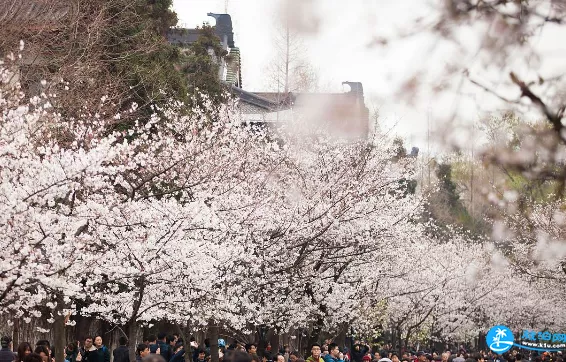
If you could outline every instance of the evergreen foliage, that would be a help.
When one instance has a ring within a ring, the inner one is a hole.
[[[227,55],[227,51],[222,48],[220,39],[215,33],[215,28],[205,23],[199,28],[200,34],[199,38],[185,51],[185,65],[182,72],[188,76],[188,90],[191,98],[190,102],[192,106],[202,107],[206,96],[212,103],[213,109],[217,109],[220,104],[226,101],[226,87],[219,78],[219,64],[223,58]]]
[[[177,14],[171,10],[172,0],[77,0],[76,8],[67,11],[68,15],[51,27],[45,26],[46,30],[38,32],[31,22],[16,29],[8,28],[0,30],[3,39],[0,43],[0,50],[7,52],[14,50],[21,38],[25,44],[23,58],[26,65],[21,67],[21,81],[24,89],[29,96],[42,93],[56,95],[56,99],[49,100],[55,108],[69,119],[77,118],[87,109],[98,109],[101,113],[114,114],[129,109],[136,104],[130,116],[123,116],[110,125],[110,129],[129,129],[135,119],[142,120],[157,112],[173,99],[183,102],[185,112],[202,104],[208,97],[216,106],[224,100],[224,89],[218,77],[218,59],[226,55],[212,26],[203,25],[201,38],[186,51],[169,43],[166,38],[167,31],[177,24]],[[50,6],[68,9],[69,3],[61,0],[47,0]],[[40,80],[47,80],[42,86]],[[216,56],[211,57],[209,50]]]
[[[430,196],[428,205],[425,214],[433,220],[438,227],[443,228],[452,225],[456,225],[473,232],[477,236],[481,236],[486,232],[486,228],[481,220],[476,220],[461,200],[459,188],[457,183],[453,177],[453,168],[451,163],[441,163],[436,166],[435,174],[438,180],[437,187]]]

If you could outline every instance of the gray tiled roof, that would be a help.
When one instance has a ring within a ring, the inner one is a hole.
[[[231,89],[232,94],[237,95],[241,102],[247,103],[260,108],[266,111],[273,111],[279,108],[278,104],[270,100],[249,92],[243,90],[243,89],[232,86]]]
[[[64,1],[48,0],[0,0],[0,23],[3,25],[12,25],[17,24],[21,26],[31,23],[50,23],[59,21],[66,17],[70,12],[70,6],[66,5]]]
[[[265,98],[275,103],[280,104],[288,105],[292,104],[293,100],[293,94],[291,93],[275,92],[254,92],[252,93],[260,97]]]

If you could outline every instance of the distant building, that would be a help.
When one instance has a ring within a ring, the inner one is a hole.
[[[342,93],[290,93],[286,94],[261,92],[252,93],[237,89],[232,89],[233,93],[240,98],[240,106],[243,121],[252,124],[264,123],[275,126],[279,123],[295,122],[295,126],[306,132],[322,128],[327,129],[333,134],[349,138],[367,138],[369,131],[369,111],[365,104],[362,84],[357,82],[343,82],[350,86],[350,91]]]
[[[229,53],[225,58],[220,60],[219,69],[219,79],[235,87],[242,88],[241,67],[241,61],[240,50],[235,45],[231,16],[227,14],[220,14],[208,13],[207,15],[216,19],[215,32],[221,42],[222,48]],[[196,29],[172,28],[167,34],[167,39],[171,44],[187,48],[199,38],[200,30]]]
[[[221,42],[224,49],[228,51],[228,56],[220,62],[219,79],[229,84],[233,95],[238,97],[240,108],[244,122],[265,127],[291,121],[297,121],[309,127],[328,127],[333,132],[347,137],[366,138],[369,132],[369,111],[365,103],[362,83],[356,82],[343,82],[350,87],[350,91],[342,93],[287,93],[250,92],[243,89],[241,70],[241,58],[240,49],[235,46],[231,15],[209,13],[208,15],[216,19],[215,31]],[[188,47],[197,40],[200,34],[199,29],[171,29],[167,36],[170,43],[183,47]]]

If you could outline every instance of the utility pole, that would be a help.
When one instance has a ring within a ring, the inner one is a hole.
[[[227,14],[228,14],[228,12],[229,0],[225,0],[225,9],[224,13]]]

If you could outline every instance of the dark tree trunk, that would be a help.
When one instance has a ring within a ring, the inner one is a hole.
[[[190,326],[182,327],[178,325],[177,324],[178,331],[181,339],[182,338],[184,342],[185,355],[184,353],[184,361],[187,362],[192,362],[193,350],[193,349],[190,343],[191,333]]]
[[[320,315],[317,319],[315,324],[310,334],[309,335],[309,342],[307,348],[309,354],[310,352],[310,346],[311,346],[315,343],[319,343],[320,336],[322,329],[324,325],[324,318]],[[327,311],[325,306],[321,304],[320,307],[321,311],[323,309],[325,310],[323,312]]]
[[[139,327],[137,321],[139,315],[138,315],[141,305],[143,299],[145,294],[146,283],[145,276],[141,276],[135,280],[135,285],[136,289],[135,298],[133,306],[133,310],[127,324],[128,333],[129,351],[130,362],[135,362],[136,358],[135,353],[137,344]]]
[[[334,341],[340,346],[345,346],[346,344],[346,334],[348,329],[348,325],[346,323],[342,323],[344,324],[341,324],[339,332]]]
[[[82,343],[80,344],[84,343],[84,339],[88,334],[89,336],[89,332],[92,322],[93,319],[89,317],[84,317],[78,314],[73,317],[73,318],[76,322],[75,329],[74,340],[79,341]]]
[[[218,327],[216,323],[212,320],[210,320],[208,324],[208,333],[210,346],[211,362],[219,362],[219,358],[218,337],[219,339]]]
[[[19,344],[20,324],[20,319],[18,318],[14,318],[13,323],[13,343],[14,349],[18,349],[17,348]]]
[[[137,324],[134,320],[134,322],[129,322],[126,327],[127,331],[128,344],[129,348],[129,358],[131,362],[137,361],[136,360],[136,347],[138,343],[137,339],[138,337],[138,329],[139,329]]]
[[[55,321],[53,326],[54,332],[55,362],[63,362],[65,359],[66,337],[65,322],[65,315],[55,315]]]
[[[260,357],[265,355],[265,353],[267,345],[267,338],[268,328],[262,325],[263,326],[258,326],[257,329],[258,339],[257,352]]]
[[[408,328],[406,336],[404,340],[404,345],[408,350],[409,341],[410,335],[411,337],[412,328]]]
[[[279,344],[279,337],[280,337],[276,330],[273,330],[273,332],[270,338],[271,350],[272,354],[274,354],[274,355],[279,352],[280,345]]]
[[[393,346],[395,346],[399,345],[401,347],[405,347],[403,346],[402,345],[400,328],[401,327],[397,326],[396,327],[392,329],[392,342]]]

